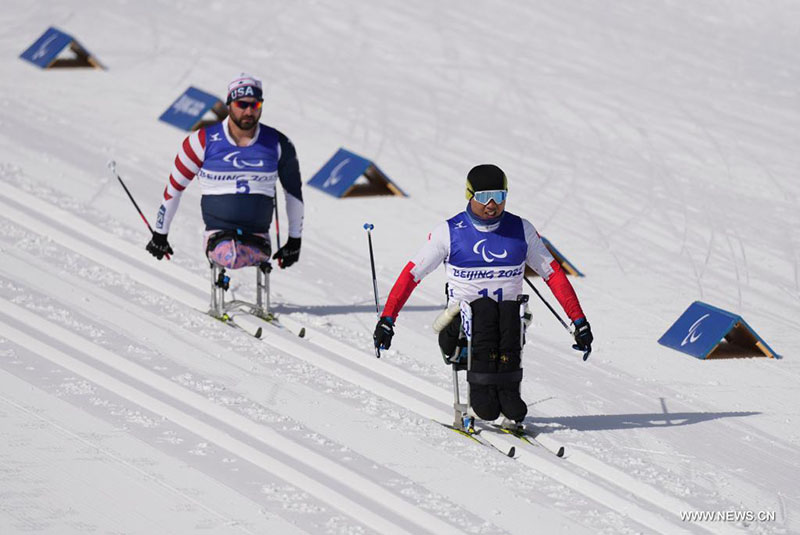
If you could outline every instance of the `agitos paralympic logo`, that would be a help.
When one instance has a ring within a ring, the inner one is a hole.
[[[38,60],[46,55],[48,51],[48,46],[58,37],[55,35],[53,35],[46,40],[46,41],[42,43],[32,57],[33,60]]]
[[[346,158],[334,167],[330,174],[321,187],[324,189],[331,187],[339,183],[343,177],[342,177],[340,173],[343,168],[350,162],[350,158]]]
[[[246,167],[264,167],[264,161],[262,160],[255,161],[241,160],[236,156],[242,151],[236,151],[229,153],[224,157],[223,156],[223,161],[230,163],[237,169],[242,169]]]
[[[697,341],[703,334],[697,331],[703,319],[704,320],[711,315],[706,313],[693,323],[689,329],[688,333],[681,343],[681,346],[684,346],[688,343],[693,343]]]
[[[482,256],[483,260],[488,263],[492,263],[496,259],[502,259],[508,257],[508,252],[505,248],[502,253],[495,253],[491,251],[487,251],[485,243],[488,239],[484,238],[475,243],[473,248],[473,252]]]

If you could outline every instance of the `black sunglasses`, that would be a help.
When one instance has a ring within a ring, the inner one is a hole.
[[[261,109],[263,102],[259,101],[252,102],[240,100],[236,100],[232,102],[238,109],[245,110],[249,108],[252,108],[257,111],[257,110]]]

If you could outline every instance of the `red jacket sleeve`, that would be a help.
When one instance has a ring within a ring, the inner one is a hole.
[[[399,312],[402,308],[419,282],[415,280],[411,272],[415,265],[413,262],[408,262],[398,277],[386,301],[382,316],[388,316],[396,321]]]
[[[545,281],[548,286],[572,322],[585,317],[585,316],[573,287],[567,278],[565,273],[557,261],[553,260],[550,265],[554,272]]]

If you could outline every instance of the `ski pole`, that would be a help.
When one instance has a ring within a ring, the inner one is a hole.
[[[279,215],[277,199],[277,193],[274,199],[275,200],[274,209],[275,213],[276,233],[276,237],[277,247],[276,251],[280,249],[280,238],[279,219]],[[282,259],[279,257],[278,262],[279,266],[282,267]]]
[[[542,295],[538,290],[527,277],[523,277],[525,281],[552,313],[558,320],[567,331],[568,331],[572,336],[573,332],[566,323],[557,312]],[[585,351],[583,356],[583,360],[586,361],[591,353],[591,348],[590,350]]]
[[[110,160],[107,165],[110,171],[116,178],[122,186],[131,201],[152,235],[154,232],[152,228],[147,219],[141,210],[130,192],[123,181],[121,177],[116,170],[116,163],[114,160]],[[169,261],[170,257],[170,254],[165,254],[165,256]]]
[[[369,248],[371,269],[376,311],[376,315],[380,321],[379,301],[375,266],[373,249],[371,237],[371,232],[374,228],[374,224],[366,223],[362,227],[367,231]],[[380,348],[376,346],[375,350],[376,358],[380,358]]]
[[[531,282],[526,275],[523,280],[527,283],[540,299],[568,332],[572,333],[568,326],[558,313],[554,309],[546,300],[538,290]]]

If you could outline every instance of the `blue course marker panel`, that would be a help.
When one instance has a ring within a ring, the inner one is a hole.
[[[92,56],[72,36],[51,26],[27,49],[19,57],[44,69],[54,67],[89,67],[102,68],[101,64]],[[68,47],[74,54],[74,58],[58,58],[62,51]]]
[[[714,355],[724,339],[739,351],[734,356],[765,356],[774,358],[778,356],[767,344],[740,316],[696,300],[678,319],[658,341],[660,344],[693,356],[699,359],[705,359],[723,355]]]
[[[196,130],[204,123],[209,123],[217,121],[203,121],[203,117],[210,111],[214,112],[220,121],[226,114],[223,103],[215,96],[193,87],[189,87],[184,93],[179,96],[158,119],[186,131]]]
[[[328,162],[308,181],[308,185],[312,186],[338,198],[352,196],[375,195],[389,195],[406,196],[404,192],[398,187],[371,161],[341,147]],[[362,184],[355,183],[363,175],[366,179],[366,183]]]

